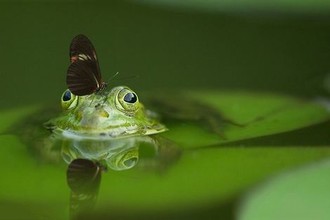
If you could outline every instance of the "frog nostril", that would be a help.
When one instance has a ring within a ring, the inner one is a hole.
[[[100,110],[99,114],[100,116],[101,117],[108,118],[110,116],[108,112],[104,110]]]

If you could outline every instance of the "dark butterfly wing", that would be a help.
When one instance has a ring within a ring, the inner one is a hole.
[[[76,60],[74,58],[81,54],[83,54],[90,57],[88,58],[95,61],[97,61],[97,58],[94,46],[93,45],[91,42],[85,35],[79,34],[72,39],[70,46],[70,53],[69,55],[72,63],[73,62]]]
[[[68,70],[67,79],[67,84],[71,92],[77,95],[87,95],[92,93],[99,89],[102,84],[101,74],[95,49],[90,40],[84,35],[80,34],[73,38],[70,47],[70,56],[71,64]]]
[[[73,94],[80,96],[91,94],[100,88],[100,84],[95,75],[95,68],[96,63],[90,60],[78,60],[70,64],[67,73],[67,79],[66,79],[68,87]]]

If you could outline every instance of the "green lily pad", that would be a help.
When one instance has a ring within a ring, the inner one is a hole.
[[[223,115],[224,118],[229,119],[242,126],[228,124],[223,127],[223,137],[203,129],[198,125],[184,122],[180,123],[167,124],[170,130],[163,135],[187,148],[200,147],[222,143],[227,143],[257,137],[285,132],[308,126],[329,120],[330,115],[324,107],[314,102],[302,100],[287,96],[270,94],[243,92],[207,91],[199,91],[197,92],[185,92],[183,96],[195,99],[195,100],[213,108]]]
[[[330,191],[329,187],[330,177],[330,160],[326,160],[321,162],[283,173],[271,179],[248,194],[246,198],[243,202],[240,210],[238,219],[243,220],[256,220],[260,219],[275,220],[279,219],[302,220],[316,219],[321,220],[326,220],[330,219],[330,214],[329,210],[330,204]]]

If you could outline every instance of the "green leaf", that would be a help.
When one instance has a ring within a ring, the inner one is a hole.
[[[223,136],[212,133],[197,124],[187,123],[173,123],[168,125],[170,130],[163,135],[187,148],[199,147],[223,143],[227,143],[240,140],[286,132],[305,127],[329,120],[330,115],[324,107],[315,102],[297,99],[289,96],[261,93],[217,91],[196,91],[194,92],[185,92],[183,96],[191,98],[215,109],[225,118],[245,126],[240,126],[229,124],[223,127]]]
[[[330,180],[330,160],[327,160],[283,173],[269,180],[265,183],[249,193],[243,202],[240,210],[238,219],[243,220],[257,220],[261,219],[274,220],[282,219],[299,220],[308,220],[313,219],[322,220],[326,220],[330,219],[330,214],[329,210],[330,204],[330,190],[329,186]]]

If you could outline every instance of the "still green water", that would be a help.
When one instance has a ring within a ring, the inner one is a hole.
[[[79,33],[83,33],[90,37],[96,47],[103,76],[110,86],[127,85],[136,91],[142,100],[155,95],[154,90],[160,93],[159,100],[178,96],[183,91],[184,97],[196,99],[227,118],[243,124],[252,123],[244,128],[230,124],[223,127],[224,137],[212,133],[204,123],[169,121],[163,122],[171,129],[163,135],[176,145],[161,150],[167,157],[154,157],[156,153],[147,146],[140,146],[139,166],[123,171],[109,170],[101,174],[94,211],[90,207],[82,214],[81,219],[127,219],[156,217],[166,219],[235,219],[237,206],[245,193],[272,175],[296,166],[326,158],[330,155],[328,131],[330,127],[328,111],[311,101],[320,96],[329,97],[329,84],[330,18],[316,13],[279,13],[267,11],[256,12],[188,10],[183,8],[152,6],[129,2],[114,1],[107,3],[76,2],[16,3],[0,3],[1,92],[4,98],[0,105],[0,143],[1,157],[0,204],[1,216],[5,219],[68,219],[72,194],[67,183],[67,166],[60,154],[61,145],[48,157],[41,146],[46,146],[42,135],[48,133],[42,129],[42,123],[57,114],[45,110],[59,105],[60,96],[65,89],[65,74],[69,64],[68,47],[72,37]],[[198,111],[202,116],[211,115],[209,111]],[[111,78],[118,71],[118,76]]]

